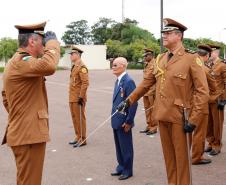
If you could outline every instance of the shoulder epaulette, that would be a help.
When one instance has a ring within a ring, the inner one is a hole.
[[[29,55],[29,53],[23,51],[19,51],[19,54],[24,55]]]
[[[189,53],[194,54],[197,52],[190,49],[186,48],[185,51],[185,52]]]

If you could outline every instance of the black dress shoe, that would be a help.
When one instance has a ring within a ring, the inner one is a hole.
[[[193,165],[197,165],[208,164],[212,162],[211,159],[203,159],[199,161],[198,162],[193,164]]]
[[[70,141],[69,144],[71,145],[75,145],[77,142],[75,139],[74,141]]]
[[[113,172],[112,171],[111,176],[120,176],[122,174],[119,172]]]
[[[129,178],[130,177],[132,176],[126,175],[119,175],[121,176],[117,179],[121,180],[125,180]]]
[[[214,156],[219,154],[220,152],[220,150],[218,150],[212,149],[209,153],[209,155]]]
[[[153,135],[157,133],[157,131],[149,131],[145,134],[148,135]]]
[[[147,129],[145,129],[138,132],[142,133],[146,133],[150,130]]]
[[[86,143],[79,144],[81,143],[78,142],[72,146],[75,148],[77,147],[81,147],[87,145]]]
[[[204,151],[205,152],[209,152],[213,149],[211,147],[207,147]]]

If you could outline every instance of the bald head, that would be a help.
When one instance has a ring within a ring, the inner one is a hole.
[[[112,62],[115,63],[120,64],[124,66],[126,70],[128,64],[127,59],[123,57],[119,57],[115,58],[116,59]]]
[[[118,57],[113,61],[112,69],[113,71],[113,75],[114,73],[117,77],[118,76],[124,72],[124,70],[125,72],[128,64],[128,63],[126,59],[127,58],[122,57]]]

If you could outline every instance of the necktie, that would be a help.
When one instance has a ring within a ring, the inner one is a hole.
[[[167,61],[168,61],[172,58],[173,54],[174,53],[169,53],[168,56]]]
[[[114,91],[114,95],[116,93],[118,86],[118,78],[115,83]]]

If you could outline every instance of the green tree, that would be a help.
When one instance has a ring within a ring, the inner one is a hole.
[[[7,62],[13,55],[16,51],[18,47],[17,40],[9,38],[2,38],[0,41],[0,60],[3,60],[6,64]]]
[[[63,57],[65,53],[65,49],[62,45],[60,48],[60,56]]]
[[[116,22],[114,20],[106,18],[100,18],[99,21],[92,26],[91,25],[92,40],[94,44],[105,44],[106,41],[110,38],[111,38],[112,32],[112,28],[111,30],[112,25],[116,24]]]
[[[91,36],[88,24],[89,23],[85,20],[79,20],[81,21],[72,22],[68,25],[65,27],[69,30],[65,31],[65,32],[63,36],[62,37],[62,41],[63,39],[64,43],[69,45],[72,44],[89,44],[91,41]]]
[[[107,40],[106,44],[107,46],[107,58],[114,58],[120,56],[126,56],[126,48],[124,47],[123,46],[121,42],[116,40],[109,40],[111,39]]]

